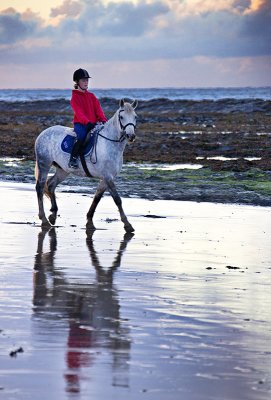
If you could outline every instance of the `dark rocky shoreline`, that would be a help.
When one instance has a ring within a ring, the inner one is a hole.
[[[201,101],[157,99],[146,101],[139,101],[137,112],[139,117],[136,142],[125,149],[125,162],[143,163],[192,164],[201,164],[203,168],[196,170],[160,171],[154,170],[150,173],[135,172],[122,174],[117,183],[121,186],[122,195],[143,197],[151,199],[157,198],[181,200],[228,202],[263,205],[271,205],[270,173],[271,169],[271,102],[258,99],[239,100],[227,99],[214,101],[206,100]],[[18,102],[0,102],[0,130],[1,138],[0,157],[12,157],[21,158],[25,162],[34,160],[34,142],[39,133],[47,127],[58,124],[72,127],[72,112],[69,101],[62,99],[50,101]],[[100,103],[109,119],[119,107],[116,99],[102,98]],[[1,165],[0,179],[17,179],[11,167]]]

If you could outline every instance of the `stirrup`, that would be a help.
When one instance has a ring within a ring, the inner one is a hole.
[[[71,168],[76,169],[78,168],[78,159],[76,157],[72,157],[69,162],[68,166]]]

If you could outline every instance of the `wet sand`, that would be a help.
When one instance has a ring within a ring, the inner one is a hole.
[[[60,216],[54,229],[43,231],[38,222],[36,198],[33,185],[5,182],[0,185],[0,231],[1,241],[0,264],[0,398],[7,400],[89,399],[222,400],[268,400],[271,395],[271,354],[270,350],[271,330],[271,252],[270,247],[271,219],[270,208],[262,207],[157,200],[123,199],[124,208],[135,230],[134,236],[126,236],[111,197],[105,197],[98,207],[95,222],[98,229],[92,236],[87,236],[85,230],[85,216],[90,204],[89,196],[73,193],[58,193],[58,200]]]

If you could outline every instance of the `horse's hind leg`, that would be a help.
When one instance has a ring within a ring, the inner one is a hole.
[[[108,180],[110,181],[107,181],[107,186],[112,197],[114,201],[118,208],[120,214],[121,220],[122,221],[124,225],[124,230],[125,228],[126,232],[133,232],[134,230],[133,226],[130,224],[123,210],[122,206],[122,202],[121,198],[118,193],[115,185],[113,181],[112,180]]]
[[[98,186],[95,194],[90,208],[87,214],[87,219],[86,230],[88,231],[92,231],[96,229],[93,223],[93,217],[96,209],[107,187],[107,185],[102,179],[99,184]]]
[[[47,218],[45,214],[43,200],[44,190],[47,178],[48,173],[50,169],[50,164],[46,164],[46,165],[42,163],[37,161],[36,164],[36,168],[35,172],[36,176],[36,191],[38,200],[39,214],[39,219],[43,222],[40,224],[44,227],[50,227],[51,225]]]
[[[56,166],[56,170],[55,174],[48,179],[47,184],[47,188],[46,193],[50,199],[51,201],[51,210],[50,208],[51,213],[49,217],[49,220],[52,225],[54,225],[56,221],[58,208],[56,200],[55,191],[57,185],[61,182],[67,177],[68,173],[67,173],[62,169],[58,166]]]

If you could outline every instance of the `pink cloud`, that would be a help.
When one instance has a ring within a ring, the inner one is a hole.
[[[62,5],[58,6],[60,7],[53,8],[52,7],[50,16],[54,18],[54,17],[63,16],[71,16],[75,17],[79,15],[83,7],[81,2],[70,0],[65,0]]]

